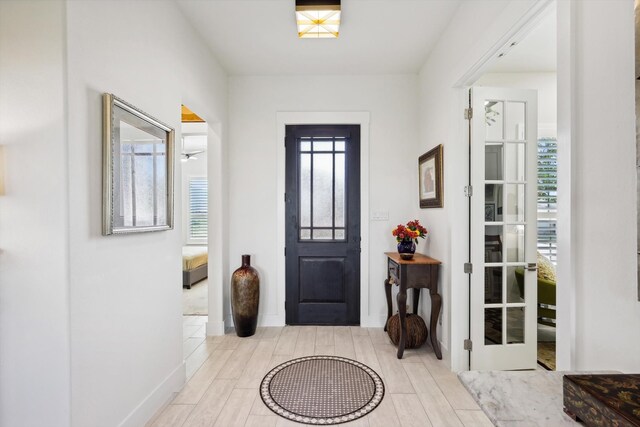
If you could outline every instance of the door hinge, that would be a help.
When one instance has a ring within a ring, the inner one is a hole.
[[[466,197],[471,197],[473,194],[473,187],[470,185],[464,187],[464,193]]]
[[[529,271],[536,271],[537,269],[537,263],[528,263],[526,268],[528,272]]]
[[[473,110],[470,106],[470,108],[465,108],[464,113],[464,118],[465,120],[469,120],[472,119],[473,115]]]
[[[464,263],[464,273],[467,274],[471,274],[473,271],[472,263]]]
[[[464,342],[464,350],[472,351],[472,341],[469,339],[465,339]]]
[[[284,249],[284,254],[286,257],[286,246]]]
[[[284,196],[284,201],[286,204],[287,200],[287,194],[285,191]]]

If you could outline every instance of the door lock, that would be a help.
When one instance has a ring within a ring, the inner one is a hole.
[[[536,271],[537,269],[537,264],[535,263],[528,263],[526,268],[528,272],[529,271]]]

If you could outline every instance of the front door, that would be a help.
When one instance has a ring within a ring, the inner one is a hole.
[[[290,325],[303,324],[355,325],[360,323],[360,125],[288,125],[286,129],[286,213],[286,248],[286,323]]]
[[[537,345],[536,315],[537,307],[536,253],[537,140],[537,93],[531,90],[474,87],[471,93],[472,103],[471,133],[471,178],[473,191],[471,198],[471,304],[470,308],[471,328],[471,370],[500,370],[535,369]]]

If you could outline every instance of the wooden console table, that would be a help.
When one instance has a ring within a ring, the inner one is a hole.
[[[401,332],[397,355],[398,359],[402,358],[405,347],[407,331],[406,326],[406,311],[407,289],[413,289],[413,313],[417,314],[420,292],[420,288],[428,288],[431,300],[430,333],[430,341],[437,359],[442,359],[441,351],[437,338],[437,322],[443,301],[438,293],[438,272],[441,262],[437,260],[421,254],[416,253],[412,260],[402,260],[397,252],[387,252],[388,276],[385,282],[385,291],[388,309],[387,323],[392,314],[391,285],[395,284],[399,286],[399,292],[397,296],[397,302],[401,327]],[[383,330],[387,330],[387,324]]]

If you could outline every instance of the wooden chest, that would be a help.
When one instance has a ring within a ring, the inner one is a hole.
[[[590,374],[588,375],[564,375],[563,380],[563,395],[564,411],[576,421],[582,421],[588,426],[614,426],[619,427],[640,426],[640,374]]]

